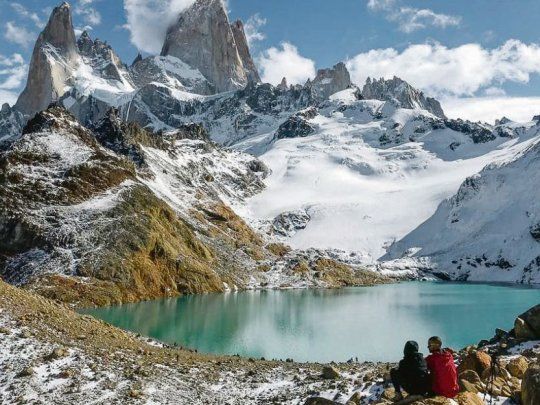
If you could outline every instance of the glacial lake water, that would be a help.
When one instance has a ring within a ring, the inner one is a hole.
[[[460,348],[493,336],[495,328],[511,329],[516,316],[540,302],[540,289],[495,285],[422,282],[408,282],[398,284],[331,290],[252,291],[248,292],[191,296],[82,311],[119,327],[167,342],[208,353],[223,354],[237,354],[259,358],[280,359],[292,358],[298,361],[345,361],[356,356],[361,361],[397,361],[401,356],[404,343],[408,340],[417,340],[424,353],[428,337],[435,335],[441,336],[448,347]]]

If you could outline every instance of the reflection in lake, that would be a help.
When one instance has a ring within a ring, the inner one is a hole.
[[[458,348],[492,336],[496,327],[511,329],[515,316],[540,302],[540,290],[515,287],[473,284],[411,282],[373,287],[321,290],[266,291],[192,296],[84,311],[114,325],[170,343],[175,343],[204,352],[222,354],[240,354],[245,356],[286,359],[291,358],[300,361],[344,361],[355,356],[364,361],[394,361],[400,358],[404,342],[411,339],[417,340],[425,352],[427,338],[433,335],[441,335],[447,345]]]

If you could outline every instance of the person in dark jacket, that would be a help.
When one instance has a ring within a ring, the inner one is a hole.
[[[419,353],[419,346],[417,342],[413,341],[409,341],[405,344],[404,351],[404,357],[399,363],[398,368],[390,370],[391,377],[396,393],[396,400],[403,399],[401,389],[403,389],[410,395],[426,395],[430,390],[430,379],[427,365],[422,353]]]

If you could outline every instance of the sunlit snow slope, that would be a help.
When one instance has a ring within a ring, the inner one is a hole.
[[[295,229],[282,238],[296,248],[332,248],[358,252],[368,261],[381,257],[390,244],[411,232],[431,216],[442,201],[455,193],[465,178],[478,172],[488,163],[510,156],[528,145],[519,138],[500,138],[484,143],[475,143],[465,134],[446,128],[438,128],[430,122],[433,116],[425,111],[396,108],[391,103],[369,100],[355,100],[351,95],[352,90],[347,90],[334,96],[327,106],[319,110],[319,115],[309,121],[318,129],[310,136],[275,141],[261,159],[268,165],[272,172],[266,182],[266,190],[249,200],[246,215],[253,220],[262,220],[263,227],[279,215],[288,212],[305,212],[310,219],[304,224],[306,229]],[[404,140],[392,142],[383,146],[380,137],[396,127]],[[417,129],[419,125],[427,128],[423,133]],[[525,138],[533,136],[529,131]]]

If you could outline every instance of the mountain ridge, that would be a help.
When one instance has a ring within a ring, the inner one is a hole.
[[[32,179],[9,164],[11,153],[25,147],[45,160],[23,163],[33,170],[51,170],[47,163],[59,159],[40,142],[41,126],[47,124],[46,136],[62,145],[78,133],[93,138],[100,157],[104,155],[114,174],[127,170],[125,180],[133,183],[139,196],[132,204],[124,198],[125,213],[146,209],[135,202],[146,201],[150,207],[195,233],[181,231],[176,247],[165,251],[165,262],[148,257],[146,241],[142,252],[120,246],[118,250],[142,257],[149,275],[161,266],[174,275],[173,257],[186,247],[184,236],[205,248],[188,248],[187,258],[206,250],[211,253],[188,272],[204,274],[200,280],[187,282],[186,291],[212,291],[273,286],[325,286],[356,285],[364,277],[360,270],[368,265],[373,271],[402,277],[385,269],[391,266],[398,270],[412,257],[396,248],[435,214],[439,205],[456,193],[463,182],[489,164],[502,161],[522,151],[540,133],[534,123],[519,124],[503,119],[492,125],[447,118],[439,103],[399,78],[367,80],[361,89],[354,84],[343,62],[319,71],[303,85],[261,83],[240,21],[231,23],[220,0],[198,0],[170,27],[161,56],[137,57],[130,67],[122,62],[110,45],[83,32],[75,43],[69,5],[64,4],[54,9],[47,27],[37,40],[27,87],[17,103],[25,108],[3,106],[0,116],[0,147],[5,161],[3,190],[11,194],[18,178],[24,184]],[[15,260],[9,248],[4,255],[4,274],[31,269],[30,261],[38,259],[27,252],[41,248],[38,244]],[[132,293],[144,297],[175,286],[157,282],[152,293],[139,289],[137,282],[105,299],[129,300]],[[40,256],[45,268],[50,268],[52,250],[65,268],[75,250],[53,244]],[[69,206],[91,202],[91,196],[82,193],[80,202],[68,200],[42,202],[45,212],[57,203]],[[440,267],[421,257],[415,278]],[[28,99],[50,102],[33,117]],[[91,162],[84,161],[83,170],[64,159],[70,173],[87,172]],[[34,219],[20,198],[21,223]],[[50,180],[59,196],[66,195],[59,177]],[[148,215],[149,223],[163,227],[163,218]],[[102,193],[115,195],[114,186],[106,183]],[[34,78],[49,75],[36,89]],[[143,239],[154,231],[150,228],[140,229]],[[332,265],[321,271],[319,264],[331,259]],[[90,262],[89,275],[102,272]],[[511,281],[520,281],[523,274],[515,272]],[[536,282],[535,269],[526,282]],[[74,156],[89,147],[81,144]],[[190,46],[175,48],[174,44],[185,42]],[[453,272],[451,277],[463,278],[462,272]],[[76,177],[72,181],[74,187],[82,187]],[[103,185],[92,172],[91,180]],[[252,268],[252,274],[245,273],[242,268]],[[67,128],[56,124],[69,121]],[[97,221],[94,230],[99,238]]]

